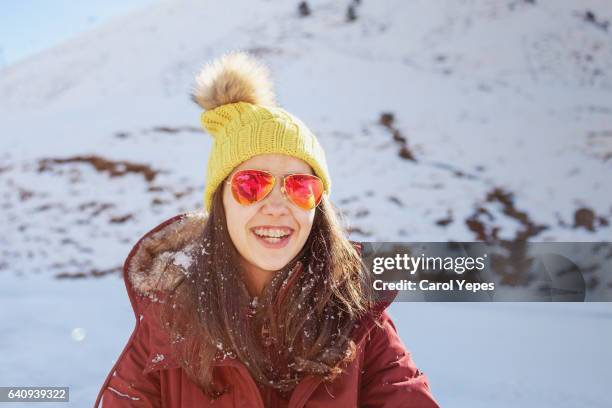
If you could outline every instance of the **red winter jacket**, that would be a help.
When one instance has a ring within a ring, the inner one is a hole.
[[[213,401],[187,377],[181,367],[171,359],[168,338],[156,322],[155,316],[158,305],[147,295],[154,284],[173,285],[182,271],[181,262],[175,263],[176,255],[190,246],[202,230],[206,220],[204,213],[190,213],[176,216],[159,225],[139,240],[126,259],[123,271],[127,290],[136,318],[136,326],[127,344],[104,382],[95,404],[104,408],[135,407],[191,408],[220,407],[262,408],[379,407],[405,407],[434,408],[438,406],[430,392],[426,376],[417,369],[396,331],[394,324],[385,310],[390,302],[379,303],[369,317],[364,317],[353,337],[357,346],[357,356],[342,375],[330,384],[312,375],[308,375],[294,388],[288,401],[281,399],[273,389],[259,387],[243,364],[237,359],[228,358],[214,361],[215,379],[222,379],[230,390]],[[382,315],[383,328],[375,325],[373,318]]]

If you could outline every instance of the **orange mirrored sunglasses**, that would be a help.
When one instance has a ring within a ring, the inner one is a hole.
[[[261,170],[248,169],[235,172],[227,183],[231,185],[232,195],[237,202],[242,205],[250,205],[258,202],[266,198],[274,188],[277,178],[269,172]],[[281,190],[285,196],[295,205],[305,210],[310,210],[318,206],[321,200],[324,189],[323,182],[319,177],[309,174],[288,174],[282,177],[281,186]]]

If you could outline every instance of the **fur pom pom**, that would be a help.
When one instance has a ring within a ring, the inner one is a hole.
[[[253,104],[268,106],[276,106],[275,97],[269,71],[266,66],[244,52],[232,52],[221,57],[204,66],[196,78],[196,85],[191,96],[193,101],[206,110],[211,110],[219,106],[231,103],[246,102]]]

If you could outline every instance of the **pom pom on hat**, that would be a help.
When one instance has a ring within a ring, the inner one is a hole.
[[[194,90],[191,96],[192,100],[205,110],[209,111],[226,104],[241,102],[264,106],[276,106],[274,91],[268,68],[244,52],[231,52],[205,65],[197,76]]]

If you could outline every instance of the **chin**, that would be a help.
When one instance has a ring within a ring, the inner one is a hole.
[[[251,254],[255,254],[256,255],[251,257],[251,263],[262,270],[273,272],[271,271],[278,271],[286,267],[291,260],[299,251],[294,242],[289,242],[285,247],[279,248],[265,248],[255,239],[250,246],[249,244]]]
[[[277,271],[282,269],[289,263],[290,259],[276,261],[272,261],[268,258],[267,261],[258,262],[258,260],[255,260],[254,264],[259,268],[266,271],[273,272]]]

